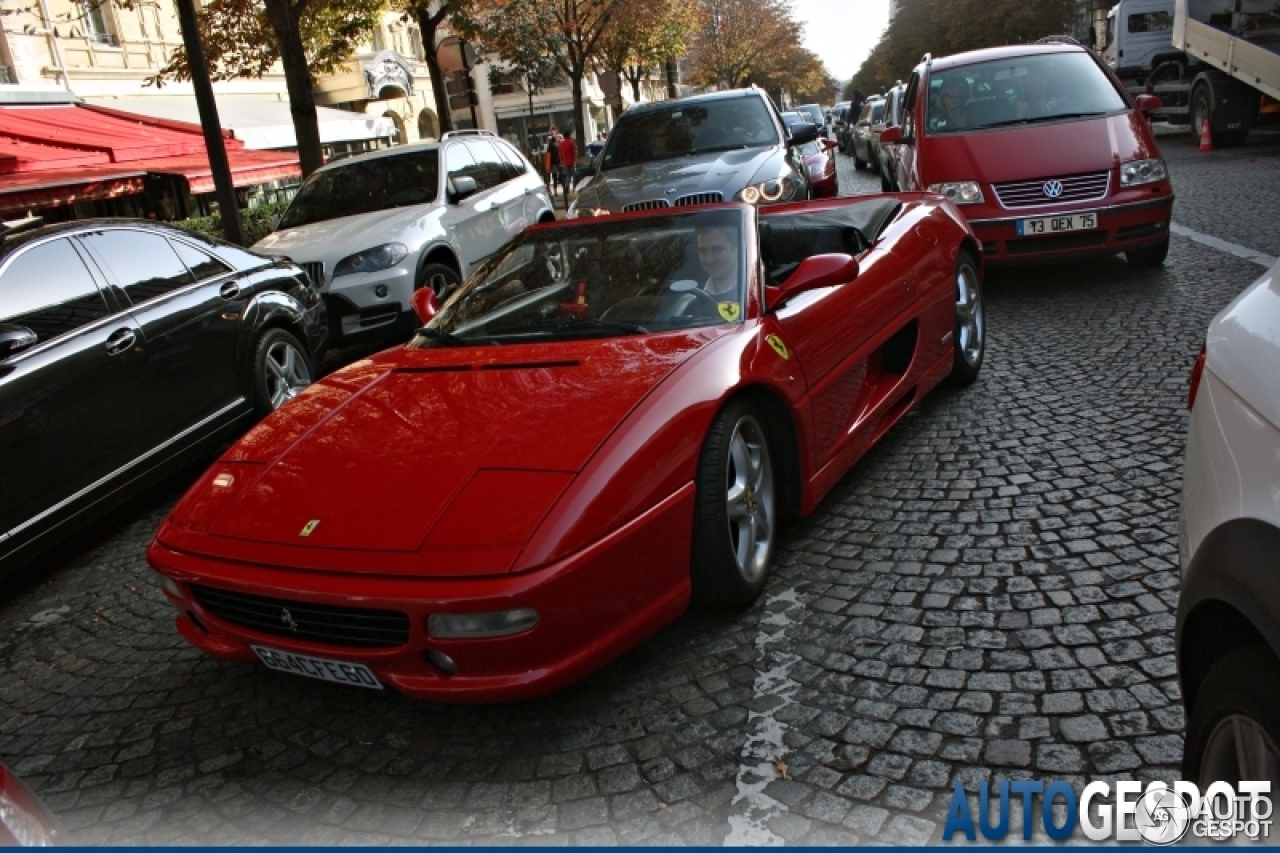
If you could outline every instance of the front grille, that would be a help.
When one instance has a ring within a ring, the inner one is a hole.
[[[993,188],[1001,205],[1006,208],[1017,208],[1061,203],[1099,200],[1108,196],[1110,172],[1083,175],[996,184]],[[1062,185],[1062,194],[1055,196],[1046,195],[1045,186],[1054,180]]]
[[[667,208],[671,206],[667,200],[663,199],[657,199],[633,203],[627,205],[623,208],[623,212],[629,212],[660,209]]]
[[[252,595],[192,584],[192,594],[206,611],[232,624],[273,635],[340,646],[364,648],[382,648],[402,646],[409,640],[409,618],[401,612],[310,604]]]
[[[325,283],[324,274],[324,264],[320,262],[299,263],[299,265],[307,274],[310,278],[314,286],[317,290],[322,289]]]
[[[720,203],[723,199],[723,195],[719,192],[703,192],[680,197],[675,202],[675,206],[687,206]]]

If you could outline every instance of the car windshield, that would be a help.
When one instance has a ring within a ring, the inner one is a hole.
[[[671,105],[625,114],[620,118],[603,153],[602,167],[605,171],[643,163],[705,153],[780,144],[778,130],[762,97],[750,96],[711,99],[699,102],[676,102]]]
[[[806,116],[808,121],[815,124],[821,125],[824,121],[823,113],[820,107],[816,105],[801,105],[796,110]]]
[[[1108,114],[1128,109],[1127,103],[1105,74],[1087,54],[1073,52],[1036,55],[982,63],[936,72],[930,77],[927,128],[932,135]]]
[[[579,225],[527,231],[478,269],[409,345],[415,347],[523,343],[549,340],[641,334],[740,321],[744,315],[745,269],[742,211],[715,210],[649,217],[631,221],[587,220]]]
[[[402,206],[430,203],[435,200],[438,190],[439,162],[438,149],[433,148],[395,155],[357,159],[315,173],[305,182],[282,218],[279,227],[283,229],[353,215]]]

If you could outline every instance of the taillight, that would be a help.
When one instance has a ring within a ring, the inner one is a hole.
[[[1187,407],[1189,410],[1193,408],[1205,365],[1206,359],[1206,348],[1203,344],[1199,355],[1195,362],[1191,376]]]

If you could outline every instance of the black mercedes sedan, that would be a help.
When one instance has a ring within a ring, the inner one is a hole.
[[[304,271],[287,260],[268,257],[145,220],[113,219],[84,221],[0,234],[0,575],[12,569],[172,467],[231,438],[308,386],[327,333],[323,303]]]

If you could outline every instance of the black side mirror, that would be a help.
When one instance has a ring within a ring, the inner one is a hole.
[[[31,330],[22,326],[7,324],[0,324],[0,359],[5,359],[34,345],[38,339],[36,334]]]
[[[788,126],[788,144],[794,146],[804,145],[817,139],[819,134],[817,125],[809,122],[798,122]]]
[[[458,203],[464,200],[478,191],[478,185],[475,179],[469,176],[459,176],[450,179],[451,189],[451,199],[454,203]]]

